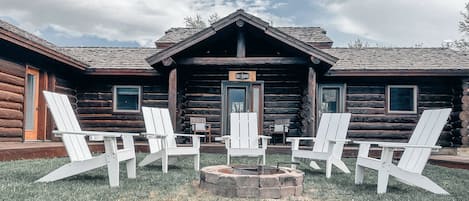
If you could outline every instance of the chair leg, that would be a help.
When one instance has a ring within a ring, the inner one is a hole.
[[[315,161],[311,161],[309,165],[311,168],[316,169],[321,169],[319,166]]]
[[[119,162],[116,155],[110,155],[108,159],[107,167],[108,171],[109,182],[111,187],[114,187],[119,186]]]
[[[154,153],[151,153],[144,158],[138,165],[140,167],[142,167],[147,165],[161,158],[162,158],[162,152],[158,152]]]
[[[227,154],[227,165],[230,165],[230,156],[231,155]]]
[[[266,161],[266,156],[264,153],[262,156],[262,165],[264,165],[265,167]]]
[[[292,154],[291,161],[292,162],[291,167],[292,169],[296,169],[296,165],[292,163],[295,162],[296,162],[296,160],[294,156]]]
[[[168,155],[165,153],[164,152],[162,159],[162,169],[163,173],[167,173],[168,171]]]
[[[379,194],[386,193],[387,189],[388,182],[389,178],[389,172],[388,174],[387,170],[379,170],[378,172],[378,176],[377,193]]]
[[[345,173],[351,173],[350,171],[343,161],[339,159],[333,159],[333,164],[338,168]]]
[[[199,171],[200,161],[200,154],[196,154],[194,157],[194,169],[195,171]]]
[[[364,179],[365,168],[357,164],[356,166],[355,173],[355,184],[362,184]]]
[[[136,178],[136,158],[133,158],[127,161],[126,162],[127,174],[128,178]]]
[[[287,144],[286,143],[286,140],[285,142],[286,138],[286,134],[284,132],[283,135],[283,145]]]
[[[326,178],[330,178],[331,177],[332,167],[332,160],[330,159],[329,158],[326,162]]]

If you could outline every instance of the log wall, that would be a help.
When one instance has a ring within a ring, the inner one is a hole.
[[[327,78],[321,82],[346,83],[346,95],[345,110],[352,113],[351,123],[349,128],[348,137],[357,140],[376,140],[399,141],[408,141],[409,138],[419,119],[419,114],[395,114],[387,113],[386,108],[386,89],[387,85],[418,85],[418,95],[417,99],[418,109],[420,115],[425,109],[440,108],[453,108],[453,113],[450,120],[440,138],[439,144],[446,146],[451,146],[458,142],[452,138],[459,132],[460,122],[458,117],[460,104],[459,97],[461,93],[460,87],[460,83],[457,79],[441,78],[395,78],[391,79],[387,78],[357,78],[353,79],[337,78],[333,81],[332,78]]]
[[[22,141],[23,133],[23,113],[25,74],[25,67],[2,59],[0,59],[0,141]]]
[[[217,134],[221,133],[222,106],[221,84],[223,80],[228,80],[228,71],[247,70],[256,71],[257,77],[257,81],[264,81],[264,134],[267,134],[269,125],[272,125],[275,119],[290,119],[291,124],[290,129],[290,135],[299,135],[301,125],[300,112],[302,100],[302,95],[305,88],[307,75],[307,69],[300,66],[257,67],[245,68],[229,67],[198,67],[188,66],[178,70],[178,75],[181,71],[179,78],[181,81],[183,90],[178,94],[182,96],[183,102],[181,107],[179,123],[183,131],[188,132],[190,127],[189,120],[191,116],[199,116],[206,117],[208,122],[212,127],[212,133]]]
[[[77,102],[79,118],[82,129],[98,131],[143,132],[145,131],[144,126],[143,116],[141,112],[113,112],[113,85],[137,85],[142,87],[142,106],[157,107],[168,107],[168,97],[167,93],[168,89],[167,84],[167,79],[158,77],[145,78],[131,77],[133,78],[123,77],[119,77],[119,79],[114,78],[104,79],[94,78],[81,83],[78,89],[77,94],[78,102]]]

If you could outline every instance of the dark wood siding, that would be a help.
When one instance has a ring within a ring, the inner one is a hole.
[[[25,67],[2,59],[0,59],[0,141],[22,141],[23,131],[23,107],[24,101]]]
[[[189,118],[193,116],[201,116],[206,117],[208,122],[212,125],[212,133],[220,135],[222,114],[221,107],[222,103],[221,84],[222,80],[228,80],[228,71],[245,70],[256,71],[258,81],[264,81],[264,133],[268,132],[268,127],[272,124],[275,119],[290,119],[291,124],[290,135],[297,135],[300,133],[301,121],[299,113],[302,106],[302,98],[305,88],[305,80],[307,76],[307,69],[302,66],[280,66],[278,67],[253,67],[249,68],[227,67],[184,67],[182,70],[178,69],[178,73],[182,72],[178,79],[182,79],[182,87],[181,91],[183,103],[180,113],[180,121],[182,130],[188,132],[189,128]]]
[[[356,78],[352,79],[336,78],[333,82],[332,78],[323,79],[322,82],[341,83],[346,83],[346,95],[345,110],[352,113],[351,123],[349,128],[348,137],[352,139],[360,140],[364,139],[371,140],[408,141],[409,138],[419,119],[419,115],[426,109],[439,108],[453,108],[453,113],[458,114],[459,99],[461,92],[460,82],[456,79],[442,78],[399,78]],[[418,85],[417,94],[418,114],[402,114],[388,113],[386,107],[386,89],[387,85]],[[445,145],[449,145],[452,137],[458,128],[459,119],[452,114],[451,120],[447,125],[440,139],[440,144]]]
[[[81,83],[77,93],[78,103],[78,111],[82,128],[87,130],[102,131],[138,132],[144,132],[144,124],[143,117],[141,112],[113,112],[113,85],[136,85],[142,87],[142,106],[157,107],[167,107],[167,77],[166,79],[158,77],[144,78],[132,77],[134,78],[122,77],[117,78],[108,78],[104,79],[94,78],[86,83]]]

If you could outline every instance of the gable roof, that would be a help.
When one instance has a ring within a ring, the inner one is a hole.
[[[333,43],[333,41],[326,35],[326,31],[319,27],[274,27],[278,30],[287,34],[299,40],[309,44],[320,43]],[[177,43],[189,37],[202,30],[202,28],[183,28],[179,27],[177,28],[171,28],[164,33],[166,34],[161,37],[155,42],[156,44],[163,43]]]
[[[383,72],[398,72],[405,76],[407,72],[426,72],[441,73],[452,73],[469,72],[469,56],[463,52],[459,52],[445,48],[364,48],[360,49],[356,48],[332,48],[323,50],[341,59],[327,72],[327,75],[340,75],[355,74],[359,75],[366,71],[369,76],[373,73],[384,76]]]
[[[289,35],[271,26],[266,22],[257,17],[254,16],[247,13],[242,10],[237,10],[237,11],[217,21],[210,26],[175,44],[161,51],[146,59],[148,63],[152,66],[160,62],[164,59],[168,58],[214,35],[220,30],[233,23],[239,20],[246,22],[264,31],[265,34],[270,36],[299,50],[323,61],[329,64],[334,64],[337,60],[337,58],[312,46]]]
[[[82,70],[86,69],[87,65],[83,62],[80,61],[61,51],[58,47],[51,43],[37,36],[17,27],[2,20],[0,20],[0,39],[2,39],[14,43],[23,47],[44,55],[50,58],[55,59],[61,62],[77,68]]]

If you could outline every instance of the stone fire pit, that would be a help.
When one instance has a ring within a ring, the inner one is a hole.
[[[298,170],[285,167],[279,167],[279,168],[267,166],[233,166],[219,165],[205,167],[200,170],[200,187],[214,194],[227,197],[258,198],[285,198],[291,196],[297,196],[302,194],[303,190],[303,181],[304,173]]]

